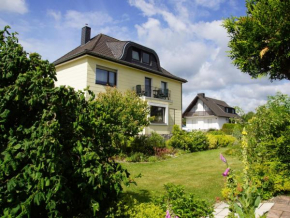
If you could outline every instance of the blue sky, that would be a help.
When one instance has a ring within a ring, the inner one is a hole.
[[[39,52],[43,58],[52,62],[80,44],[81,28],[87,23],[92,29],[92,36],[103,33],[121,40],[128,40],[136,42],[154,49],[159,56],[162,66],[174,74],[189,80],[183,87],[183,110],[197,94],[203,92],[207,96],[224,100],[232,106],[239,106],[246,111],[254,110],[258,106],[265,103],[268,95],[273,95],[278,91],[290,95],[289,81],[275,81],[271,83],[267,78],[257,79],[252,79],[246,74],[241,73],[231,62],[226,53],[228,40],[227,33],[221,25],[223,19],[228,17],[245,15],[245,0],[239,0],[103,0],[37,0],[0,0],[0,26],[2,30],[5,25],[11,25],[11,31],[18,31],[20,42],[28,52]]]

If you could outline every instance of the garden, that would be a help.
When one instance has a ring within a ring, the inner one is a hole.
[[[174,126],[172,136],[167,140],[153,132],[150,136],[138,135],[150,122],[148,118],[149,110],[148,105],[133,92],[121,92],[114,88],[108,88],[106,93],[102,93],[96,96],[88,89],[82,92],[66,86],[55,87],[56,74],[54,65],[41,59],[41,55],[34,53],[28,54],[19,43],[15,33],[9,33],[9,26],[0,31],[0,155],[0,217],[165,217],[213,217],[213,204],[217,201],[225,201],[229,203],[231,212],[228,217],[234,217],[235,213],[242,217],[254,217],[255,210],[261,201],[282,193],[289,194],[290,190],[290,97],[281,93],[269,97],[267,103],[257,108],[250,118],[245,119],[242,113],[241,118],[224,125],[222,130],[183,132],[179,126]],[[91,97],[86,100],[86,94]]]

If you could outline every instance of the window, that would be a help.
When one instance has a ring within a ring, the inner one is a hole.
[[[150,63],[150,57],[148,53],[143,52],[142,55],[142,62],[148,64]]]
[[[165,107],[153,106],[151,106],[150,116],[155,118],[154,119],[153,121],[150,122],[153,123],[165,123]]]
[[[164,93],[164,90],[167,89],[167,83],[162,81],[161,82],[161,88]]]
[[[226,106],[225,110],[228,114],[229,113],[235,114],[235,109],[233,108],[227,108]]]
[[[149,78],[145,77],[145,96],[150,97],[151,97],[151,78]]]
[[[134,50],[132,52],[132,57],[135,61],[136,60],[140,61],[140,55],[138,51]]]
[[[96,71],[96,84],[108,85],[112,86],[116,86],[116,74],[117,73],[106,70],[97,68]]]

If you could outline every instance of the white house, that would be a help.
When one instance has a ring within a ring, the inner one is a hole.
[[[227,104],[226,102],[212,98],[206,97],[204,93],[199,93],[193,100],[189,105],[185,111],[183,112],[182,117],[186,119],[186,125],[187,129],[196,130],[221,129],[224,123],[229,123],[230,118],[240,117],[235,113],[235,109]]]

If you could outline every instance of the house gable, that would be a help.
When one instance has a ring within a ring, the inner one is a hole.
[[[219,100],[207,97],[206,98],[204,93],[199,93],[189,105],[185,111],[184,111],[182,116],[184,117],[197,116],[201,116],[214,115],[220,117],[224,117],[228,118],[239,117],[235,112],[234,108],[230,107],[226,102]],[[201,104],[204,106],[199,108],[203,108],[203,113],[198,113],[198,111],[194,112],[194,107],[199,104]]]

